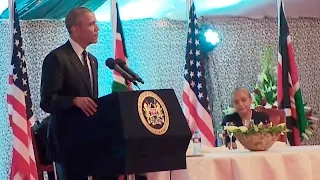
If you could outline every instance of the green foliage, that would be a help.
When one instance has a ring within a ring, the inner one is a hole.
[[[258,76],[258,83],[256,84],[255,89],[253,95],[253,103],[255,107],[258,106],[269,106],[270,109],[272,106],[276,106],[277,99],[276,76],[275,70],[276,64],[274,58],[274,51],[270,46],[266,46],[268,47],[264,48],[261,54],[262,73]]]

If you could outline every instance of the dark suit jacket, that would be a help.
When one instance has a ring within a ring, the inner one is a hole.
[[[76,97],[90,97],[93,99],[98,99],[98,93],[97,72],[98,66],[97,59],[89,53],[89,57],[92,71],[93,81],[93,89],[92,91],[90,81],[86,73],[85,69],[77,55],[73,49],[69,41],[63,45],[52,51],[45,57],[42,68],[41,87],[41,98],[40,107],[46,112],[51,114],[48,133],[48,146],[50,159],[57,162],[64,160],[75,150],[75,136],[79,134],[79,132],[84,130],[85,122],[84,122],[73,117],[77,114],[84,114],[79,108],[73,105],[73,99]]]
[[[254,110],[252,110],[252,119],[254,120],[254,124],[259,124],[260,122],[264,123],[268,123],[270,122],[269,117],[266,113],[262,112],[258,112]],[[225,126],[226,124],[226,122],[232,122],[236,125],[234,126],[243,126],[243,124],[240,116],[236,111],[235,113],[225,116],[225,117],[222,123],[222,126]],[[227,136],[225,140],[226,140],[226,144],[230,142],[230,138]],[[235,138],[233,138],[232,140],[234,143],[235,139]]]

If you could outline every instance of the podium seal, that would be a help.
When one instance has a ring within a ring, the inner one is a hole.
[[[161,135],[165,134],[168,129],[169,125],[169,117],[167,109],[164,103],[160,97],[155,93],[150,91],[144,91],[139,95],[138,102],[138,111],[140,119],[144,126],[152,133],[156,135]]]

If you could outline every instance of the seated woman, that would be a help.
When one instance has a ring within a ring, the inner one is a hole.
[[[250,122],[250,120],[254,120],[254,124],[258,124],[261,122],[265,123],[265,124],[270,122],[269,117],[266,113],[262,112],[258,112],[250,108],[252,103],[252,98],[250,93],[248,89],[246,88],[236,88],[233,93],[232,95],[232,99],[233,107],[235,108],[235,112],[232,114],[225,116],[225,117],[222,123],[222,126],[226,126],[227,121],[228,122],[233,122],[235,127],[236,126],[244,126],[244,125],[248,126]],[[227,136],[225,141],[228,148],[229,146],[229,149],[231,145],[230,141],[230,138]],[[232,143],[232,147],[236,149],[235,139],[233,136]]]

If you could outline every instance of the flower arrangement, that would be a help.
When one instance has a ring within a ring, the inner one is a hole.
[[[274,53],[273,49],[268,45],[263,51],[261,56],[262,64],[262,73],[258,75],[258,81],[256,85],[252,94],[251,93],[253,103],[252,105],[252,109],[259,106],[263,106],[265,108],[273,108],[277,109],[278,106],[277,101],[277,81],[276,76],[277,78],[276,65],[274,59]],[[301,133],[301,140],[309,140],[314,134],[314,130],[317,126],[316,122],[319,120],[315,117],[316,113],[312,111],[312,109],[305,104],[304,108],[308,122],[308,126],[305,131]],[[228,107],[227,109],[223,110],[223,114],[226,115],[230,114],[234,112],[234,108]]]
[[[266,108],[277,108],[277,102],[276,71],[276,67],[274,59],[274,53],[272,48],[268,46],[264,50],[264,54],[263,52],[261,56],[262,62],[261,61],[262,67],[262,72],[258,77],[258,82],[255,87],[254,91],[252,95],[254,107],[260,106],[264,106]]]
[[[236,126],[224,126],[224,130],[235,134],[235,135],[240,133],[241,134],[249,135],[255,133],[261,133],[282,134],[288,132],[290,132],[289,128],[288,130],[285,123],[282,123],[275,126],[272,125],[272,122],[268,124],[264,124],[261,122],[257,125],[253,124],[249,127],[243,126],[238,127]]]
[[[252,123],[249,127],[243,126],[238,127],[234,126],[224,126],[224,129],[229,133],[233,133],[234,135],[245,148],[250,150],[251,151],[265,151],[269,149],[279,138],[280,134],[282,134],[289,131],[286,127],[285,123],[280,124],[276,126],[272,126],[272,123],[264,125],[262,122],[257,125],[253,124]]]

